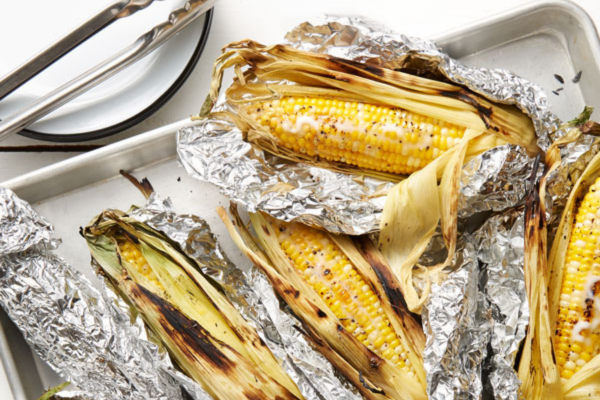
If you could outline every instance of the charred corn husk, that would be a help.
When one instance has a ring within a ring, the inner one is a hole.
[[[373,245],[365,239],[354,241],[348,237],[334,236],[297,223],[285,223],[261,214],[251,214],[250,219],[256,235],[252,236],[246,229],[233,208],[234,221],[230,220],[224,209],[218,209],[219,213],[236,244],[267,276],[280,297],[287,303],[302,322],[309,338],[322,353],[369,399],[426,399],[426,379],[422,361],[424,337],[420,326],[407,311],[394,278],[382,257]]]
[[[226,298],[201,272],[196,262],[186,256],[163,234],[117,210],[108,210],[99,215],[82,232],[94,259],[120,295],[133,305],[142,316],[146,324],[163,344],[183,371],[196,381],[215,399],[302,399],[301,393],[262,341],[253,327],[247,323],[235,308]]]
[[[530,311],[529,324],[518,367],[518,377],[521,382],[521,392],[524,399],[533,400],[562,400],[562,395],[559,372],[554,362],[554,358],[552,353],[551,326],[548,313],[549,298],[546,289],[548,278],[547,257],[547,230],[545,216],[541,202],[539,185],[533,185],[526,202],[525,212],[524,263],[523,267],[524,271],[528,302]],[[533,180],[537,175],[537,162],[532,173]]]

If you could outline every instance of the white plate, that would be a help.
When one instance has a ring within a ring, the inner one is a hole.
[[[155,111],[172,95],[183,82],[197,61],[210,25],[210,17],[202,16],[177,35],[150,54],[101,84],[76,98],[30,126],[25,135],[44,139],[61,141],[93,139],[115,133],[138,122]],[[184,4],[185,0],[156,1],[147,8],[129,17],[118,20],[83,43],[0,102],[0,118],[4,118],[99,63],[135,41],[139,36],[158,24],[165,21],[172,10]],[[5,1],[0,4],[0,39],[2,54],[0,58],[0,77],[9,72],[76,26],[107,4],[109,0],[29,0],[25,1]]]

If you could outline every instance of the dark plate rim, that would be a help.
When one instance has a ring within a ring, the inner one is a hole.
[[[33,139],[54,142],[80,142],[94,140],[113,135],[123,131],[141,122],[159,110],[182,86],[193,71],[205,48],[211,27],[213,18],[214,8],[210,8],[205,14],[205,21],[199,41],[191,57],[183,71],[171,86],[153,103],[137,114],[117,124],[108,127],[93,131],[84,133],[65,135],[35,131],[26,129],[18,133],[19,135]]]

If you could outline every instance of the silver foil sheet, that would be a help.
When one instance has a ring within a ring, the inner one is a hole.
[[[490,390],[498,400],[518,400],[520,382],[515,373],[514,362],[521,341],[525,338],[529,317],[529,310],[523,269],[524,255],[524,214],[522,209],[512,209],[488,219],[473,236],[477,251],[477,257],[482,266],[480,284],[480,289],[486,299],[492,318],[490,345],[492,353],[485,366]]]
[[[446,280],[440,284],[434,284],[423,314],[423,324],[427,339],[424,355],[425,366],[427,373],[428,395],[431,400],[461,399],[476,399],[481,398],[483,391],[482,370],[483,362],[487,355],[487,346],[489,341],[491,318],[487,301],[479,290],[479,269],[476,250],[470,243],[457,254],[455,261],[457,269],[449,274]]]
[[[113,290],[108,280],[103,282],[107,290],[100,293],[83,276],[52,252],[58,242],[51,240],[52,226],[25,202],[19,199],[8,189],[0,188],[0,230],[3,240],[0,247],[0,302],[10,317],[21,330],[31,347],[57,372],[81,390],[61,393],[60,397],[71,398],[120,399],[181,399],[191,397],[198,400],[212,399],[198,384],[175,368],[167,352],[150,340],[153,333],[146,330],[142,319]],[[279,309],[279,303],[263,275],[254,270],[247,276],[231,264],[220,248],[205,221],[195,216],[177,214],[172,211],[170,201],[153,194],[144,207],[131,212],[133,217],[163,232],[179,244],[186,253],[200,261],[205,272],[222,285],[228,298],[255,324],[261,337],[277,357],[308,400],[325,399],[341,399],[356,400],[361,398],[338,377],[330,364],[308,344],[294,326],[301,325]],[[260,295],[250,289],[248,280],[252,280],[253,287],[261,289]]]
[[[299,163],[291,163],[257,150],[242,140],[242,134],[234,124],[220,116],[214,116],[197,126],[182,129],[178,135],[178,153],[181,161],[189,174],[198,179],[215,184],[223,194],[247,210],[267,212],[276,218],[288,221],[294,220],[322,227],[332,232],[356,235],[377,231],[389,183],[361,176],[337,173]],[[388,68],[402,68],[446,77],[496,102],[514,104],[531,117],[534,123],[541,147],[546,148],[550,142],[550,134],[557,126],[558,120],[548,109],[546,97],[540,87],[507,71],[469,67],[450,57],[430,41],[409,37],[389,31],[357,18],[325,17],[316,24],[302,23],[286,35],[287,44],[303,50],[318,52]],[[513,169],[513,172],[524,172],[524,166],[517,166],[509,159],[523,156],[523,152],[514,147],[505,149],[503,159],[494,148],[494,155],[485,153],[479,157],[479,163],[488,167]],[[509,188],[492,183],[487,189],[494,209],[501,208],[502,196],[510,197],[503,192],[513,190],[515,199],[522,192],[520,187]],[[213,111],[228,110],[228,105],[221,101]],[[469,204],[464,203],[465,209],[471,209]]]

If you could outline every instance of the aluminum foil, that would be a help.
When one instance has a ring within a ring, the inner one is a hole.
[[[3,240],[0,247],[0,302],[34,349],[54,370],[82,390],[62,392],[60,398],[126,399],[185,399],[210,400],[210,396],[195,382],[175,368],[167,352],[149,340],[153,334],[146,330],[142,319],[114,291],[108,281],[103,281],[107,289],[100,294],[83,276],[52,252],[58,242],[51,240],[52,228],[47,221],[7,189],[0,187],[0,230]],[[145,206],[134,210],[131,216],[163,232],[180,244],[187,254],[199,260],[205,272],[222,284],[228,297],[247,316],[251,318],[263,340],[280,360],[307,400],[326,399],[358,400],[360,396],[337,376],[331,365],[309,345],[295,327],[300,323],[281,311],[278,302],[264,275],[254,270],[247,277],[231,264],[218,245],[206,221],[194,216],[178,215],[172,211],[170,201],[153,194]],[[261,288],[260,295],[250,289],[249,279],[255,288]]]
[[[279,219],[288,221],[295,220],[322,227],[332,232],[357,235],[377,231],[389,183],[369,178],[333,172],[299,163],[291,163],[257,150],[242,140],[242,134],[233,123],[219,116],[201,122],[198,126],[181,129],[178,135],[178,155],[187,172],[195,178],[215,184],[224,195],[250,211],[264,211]],[[395,33],[358,18],[325,17],[315,24],[302,23],[286,35],[287,43],[299,49],[323,53],[389,68],[399,68],[442,76],[467,87],[494,101],[516,105],[533,119],[541,148],[547,148],[551,135],[559,121],[548,109],[546,97],[540,87],[507,71],[469,67],[449,57],[432,42]],[[485,153],[477,158],[484,168],[507,168],[522,174],[526,167],[514,163],[512,159],[522,157],[524,153],[514,147],[505,149],[502,156],[494,149],[493,154]],[[487,189],[490,196],[489,204],[482,207],[502,208],[502,199],[506,190],[512,191],[515,202],[522,191],[522,187],[504,187],[491,183]],[[222,101],[215,107],[215,111],[228,110],[228,105]],[[465,209],[471,209],[472,204],[464,203]],[[519,186],[516,181],[512,186]]]
[[[464,399],[479,399],[483,392],[482,369],[483,361],[486,357],[490,333],[491,317],[486,300],[478,288],[480,273],[475,248],[468,244],[457,256],[455,262],[458,268],[450,274],[443,283],[432,285],[432,292],[426,304],[423,316],[423,324],[427,339],[424,357],[429,398],[433,400]]]
[[[520,382],[515,373],[514,362],[521,341],[525,338],[529,317],[529,310],[523,269],[524,255],[524,214],[522,209],[512,209],[487,220],[484,224],[473,236],[477,251],[477,257],[482,266],[480,287],[489,307],[493,320],[490,343],[491,351],[490,357],[486,362],[487,384],[497,400],[518,400]]]
[[[479,212],[492,211],[501,211],[519,204],[527,192],[535,159],[528,156],[524,149],[518,146],[510,145],[504,145],[492,149],[475,158],[464,165],[461,174],[459,204],[459,218],[467,218]],[[539,169],[539,177],[544,170]]]

